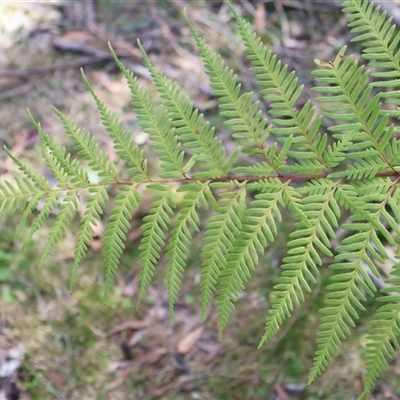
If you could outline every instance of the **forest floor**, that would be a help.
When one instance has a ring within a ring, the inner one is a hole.
[[[306,384],[315,353],[320,310],[329,272],[326,268],[302,305],[296,309],[272,342],[258,350],[257,346],[263,334],[271,291],[279,275],[279,264],[286,250],[284,245],[292,228],[287,222],[279,227],[278,245],[267,251],[252,281],[241,296],[221,342],[217,339],[217,312],[211,307],[204,325],[200,325],[199,266],[196,249],[189,261],[175,312],[175,324],[170,326],[165,283],[165,260],[161,262],[140,308],[136,309],[139,271],[138,250],[141,234],[138,227],[149,209],[144,204],[132,216],[132,225],[115,282],[105,302],[103,295],[103,276],[101,247],[102,227],[98,226],[98,240],[93,240],[88,258],[82,264],[73,293],[69,292],[69,281],[78,222],[52,252],[42,272],[36,269],[50,226],[45,225],[23,252],[23,240],[14,240],[19,216],[1,218],[0,253],[0,368],[13,362],[16,383],[0,380],[0,398],[11,399],[13,391],[17,400],[74,399],[202,399],[206,400],[255,399],[354,399],[361,390],[364,367],[362,359],[369,319],[368,310],[360,319],[352,337],[347,340],[321,377],[311,387]],[[137,44],[138,37],[152,62],[183,87],[209,121],[216,126],[220,138],[229,149],[232,135],[224,125],[193,39],[183,17],[183,7],[200,34],[237,74],[245,89],[257,90],[242,44],[235,34],[236,27],[228,8],[218,0],[99,2],[94,10],[91,2],[67,2],[58,4],[7,2],[0,3],[0,142],[50,180],[50,176],[41,160],[38,133],[29,118],[27,108],[44,130],[70,149],[71,145],[50,105],[55,107],[93,134],[115,163],[120,167],[93,100],[82,79],[80,66],[99,97],[117,113],[145,150],[149,139],[142,133],[130,108],[130,94],[126,83],[111,57],[107,45],[109,40],[122,61],[144,85],[152,85]],[[306,85],[301,102],[312,98],[314,59],[331,60],[342,46],[350,43],[351,36],[337,1],[243,1],[236,2],[239,10],[254,26],[254,30],[290,69],[297,71],[300,83]],[[375,399],[400,399],[400,361],[398,353],[374,392]],[[11,180],[18,170],[0,149],[0,179]],[[352,44],[350,51],[358,57],[359,48]]]

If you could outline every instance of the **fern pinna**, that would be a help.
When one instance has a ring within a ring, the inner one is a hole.
[[[20,169],[22,176],[0,184],[1,214],[23,211],[17,236],[42,202],[28,234],[27,243],[56,207],[60,208],[39,263],[40,269],[51,249],[62,237],[75,214],[83,192],[87,192],[86,208],[77,237],[71,280],[71,291],[80,264],[95,233],[93,228],[104,212],[110,187],[119,188],[104,236],[105,292],[109,290],[123,250],[131,214],[142,201],[140,187],[144,185],[155,192],[149,214],[143,220],[143,236],[139,250],[141,266],[139,304],[152,278],[165,245],[168,261],[167,282],[171,319],[191,243],[200,226],[199,209],[210,209],[210,215],[204,231],[201,255],[201,295],[202,321],[213,296],[219,313],[220,336],[227,324],[235,302],[268,246],[273,243],[284,211],[290,209],[297,219],[282,266],[282,272],[271,296],[272,302],[260,346],[272,339],[284,321],[304,299],[304,291],[310,291],[323,264],[322,257],[335,260],[329,267],[333,273],[323,309],[316,355],[309,383],[321,374],[341,343],[350,333],[368,296],[375,297],[377,290],[373,278],[381,275],[375,264],[389,258],[385,245],[397,246],[400,229],[399,185],[400,175],[400,144],[397,137],[399,110],[387,105],[400,105],[400,36],[391,20],[368,0],[343,0],[343,9],[357,41],[363,45],[366,64],[346,55],[346,46],[341,49],[333,61],[316,60],[317,99],[323,112],[309,101],[299,108],[296,103],[303,91],[294,72],[289,72],[274,53],[266,48],[231,4],[226,2],[235,18],[263,99],[269,103],[268,118],[252,92],[243,92],[236,76],[198,34],[187,18],[187,22],[197,44],[223,117],[238,147],[228,155],[216,132],[177,84],[171,81],[153,65],[139,42],[139,47],[159,95],[158,99],[120,62],[111,48],[115,61],[125,76],[131,92],[133,109],[144,132],[148,134],[162,170],[157,178],[148,171],[146,156],[119,119],[96,95],[87,79],[83,77],[97,105],[101,120],[113,142],[116,153],[126,163],[129,180],[119,178],[115,166],[87,132],[54,108],[78,154],[100,179],[92,183],[83,162],[74,158],[33,120],[40,134],[42,155],[58,186],[54,188],[6,149],[7,153]],[[384,303],[377,311],[368,338],[364,398],[368,398],[375,380],[387,366],[386,357],[393,357],[399,345],[399,264],[395,264],[378,301]],[[333,246],[339,227],[346,232],[338,248]],[[325,119],[331,121],[326,133],[321,122]],[[184,193],[178,203],[176,192]],[[243,160],[253,160],[246,166]]]

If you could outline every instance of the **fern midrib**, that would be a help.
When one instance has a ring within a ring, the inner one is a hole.
[[[105,183],[90,183],[80,186],[74,186],[58,187],[27,192],[21,192],[11,193],[2,189],[2,197],[8,200],[12,200],[16,198],[24,198],[38,194],[44,196],[50,193],[62,193],[68,191],[73,191],[78,192],[85,189],[122,186],[155,184],[157,183],[162,184],[184,183],[199,182],[204,182],[211,181],[215,183],[220,182],[256,182],[260,180],[260,177],[252,175],[243,175],[235,176],[231,175],[217,178],[193,178],[189,177],[164,179],[150,177],[149,179],[144,179],[139,182],[122,180],[117,180]],[[296,181],[325,180],[329,175],[329,173],[295,175],[287,173],[282,173],[279,175],[272,175],[268,177],[262,177],[262,179],[266,179],[271,178],[283,181]],[[393,170],[395,171],[388,171],[380,172],[375,175],[376,178],[383,177],[394,177],[400,179],[400,171]],[[348,181],[353,181],[353,179],[344,179]]]

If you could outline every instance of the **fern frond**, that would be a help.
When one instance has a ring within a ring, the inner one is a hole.
[[[386,166],[380,162],[373,158],[371,159],[362,160],[358,163],[356,162],[349,166],[347,170],[333,173],[328,176],[331,178],[343,178],[355,180],[359,180],[365,178],[372,178],[376,176],[380,172],[384,171]]]
[[[266,129],[267,119],[263,118],[262,111],[259,106],[260,102],[258,101],[253,102],[253,92],[248,92],[241,94],[241,85],[237,83],[237,76],[233,74],[232,70],[226,67],[220,55],[215,54],[207,43],[199,36],[186,16],[186,20],[200,50],[200,55],[202,58],[207,73],[211,78],[210,83],[213,88],[213,92],[218,98],[220,105],[221,115],[228,118],[224,123],[234,132],[233,137],[237,139],[239,145],[243,146],[243,153],[255,155],[256,154],[262,155],[267,163],[271,165],[271,169],[277,174],[280,166],[274,165],[268,157],[269,150],[265,143],[270,133],[269,129]]]
[[[272,294],[272,308],[267,319],[265,333],[260,343],[259,347],[268,342],[276,333],[284,320],[291,315],[294,305],[298,305],[304,301],[303,288],[310,292],[309,282],[315,283],[315,276],[319,274],[319,267],[323,264],[317,250],[332,258],[329,239],[335,238],[334,228],[338,226],[337,220],[340,216],[340,209],[335,198],[335,192],[340,182],[334,182],[327,180],[321,184],[316,182],[309,183],[310,192],[308,196],[304,198],[303,203],[305,219],[296,224],[296,231],[290,235],[292,240],[288,243],[288,256],[284,258],[282,267],[283,272]]]
[[[13,156],[9,149],[4,145],[4,149],[9,158],[13,161],[18,168],[25,176],[27,180],[23,180],[30,188],[32,195],[36,190],[27,182],[31,181],[37,188],[43,192],[46,192],[50,190],[50,186],[47,180],[41,176],[32,171],[31,168],[17,158]],[[22,191],[21,193],[26,193],[26,191]]]
[[[390,86],[394,88],[400,86],[400,52],[398,46],[400,39],[400,33],[392,23],[393,17],[387,18],[387,12],[380,13],[380,8],[374,6],[373,2],[354,0],[342,0],[343,12],[348,13],[347,18],[351,22],[347,25],[351,28],[351,32],[357,34],[351,41],[360,42],[364,49],[363,58],[367,59],[370,66],[376,70],[371,74],[378,78],[374,83],[375,86]],[[399,104],[399,95],[391,93],[391,102],[395,104]]]
[[[168,271],[166,277],[170,316],[171,324],[173,321],[173,309],[179,289],[187,255],[188,247],[191,243],[192,235],[190,231],[190,226],[195,232],[199,231],[200,220],[196,210],[200,205],[205,208],[208,208],[208,201],[207,197],[211,195],[208,181],[202,183],[198,182],[188,185],[181,186],[177,191],[187,191],[182,200],[180,214],[178,220],[173,224],[171,236],[167,249],[166,255],[170,257],[168,264]]]
[[[354,0],[345,0],[343,3],[343,11],[349,13],[346,14],[351,32],[356,34],[352,41],[359,42],[363,47],[362,57],[367,60],[368,64],[372,69],[371,75],[375,78],[371,86],[382,88],[386,87],[391,89],[381,93],[382,101],[388,104],[400,105],[400,90],[398,90],[400,83],[400,54],[399,49],[400,33],[395,25],[392,23],[393,17],[387,18],[387,12],[380,13],[380,6],[374,7],[373,2],[363,1],[359,2]],[[388,109],[381,110],[381,114],[399,119],[399,109],[394,110]],[[394,129],[398,132],[399,128],[396,126]]]
[[[107,295],[122,254],[133,211],[139,207],[142,190],[147,201],[147,190],[155,191],[149,214],[143,218],[140,257],[139,305],[163,255],[168,255],[166,279],[171,320],[192,245],[197,238],[203,216],[208,219],[201,249],[201,322],[215,293],[220,337],[235,306],[235,301],[275,238],[284,212],[294,219],[280,277],[274,286],[261,345],[272,339],[285,321],[311,290],[324,266],[323,257],[335,258],[329,267],[332,271],[324,308],[317,349],[309,381],[320,375],[357,322],[366,299],[375,297],[375,279],[381,277],[379,265],[387,260],[390,246],[398,246],[400,234],[400,141],[398,134],[399,109],[386,110],[388,102],[400,106],[400,35],[386,16],[368,0],[341,0],[358,42],[362,43],[371,71],[350,56],[346,57],[346,47],[341,48],[333,61],[314,60],[320,68],[312,73],[317,77],[320,108],[299,100],[303,90],[296,77],[252,31],[250,25],[225,1],[235,18],[258,84],[261,88],[260,95],[243,91],[236,75],[200,36],[185,14],[189,27],[196,42],[225,124],[231,131],[237,148],[225,147],[216,132],[179,86],[153,65],[139,42],[139,46],[154,83],[155,91],[143,85],[120,61],[110,46],[111,53],[127,81],[134,109],[141,127],[149,136],[161,173],[154,178],[148,170],[146,157],[120,119],[96,94],[83,72],[83,78],[97,106],[100,118],[112,141],[117,154],[127,165],[129,180],[120,179],[115,165],[87,131],[78,127],[58,110],[54,109],[82,162],[70,155],[66,148],[31,118],[39,133],[42,158],[57,182],[54,187],[5,149],[23,175],[0,183],[0,215],[8,215],[20,210],[22,217],[16,234],[20,235],[33,217],[24,246],[30,241],[44,222],[54,216],[54,221],[39,262],[39,269],[72,222],[81,198],[86,199],[86,207],[77,236],[70,285],[72,290],[81,263],[88,251],[95,227],[108,207],[108,188],[119,187],[104,234],[105,290]],[[378,310],[369,333],[366,354],[366,381],[363,397],[368,398],[374,382],[387,366],[387,360],[400,346],[400,267],[399,263],[394,266],[383,297],[376,299],[384,304]],[[99,176],[100,182],[91,182],[85,163]],[[324,133],[322,120],[330,125]],[[260,97],[266,100],[267,110],[261,104]],[[340,229],[341,245],[336,247]]]
[[[22,179],[16,176],[15,179],[16,187],[6,181],[4,183],[0,183],[0,215],[5,215],[7,212],[10,216],[18,209],[24,210],[20,223],[16,230],[16,238],[19,237],[22,229],[26,224],[28,217],[34,210],[42,197],[51,190],[50,186],[47,180],[33,172],[28,166],[13,156],[7,147],[3,147],[6,153],[18,167],[21,172],[26,176]],[[31,233],[25,243],[27,243],[31,238],[34,232],[31,229]],[[48,214],[42,214],[42,217],[46,215]],[[37,227],[41,226],[40,222]]]
[[[342,161],[346,159],[347,154],[353,145],[353,139],[361,129],[361,125],[359,123],[355,123],[352,128],[348,134],[333,135],[334,138],[337,139],[332,145],[328,145],[325,152],[324,156],[326,163],[332,167],[332,168],[338,166]]]
[[[33,196],[39,195],[40,198],[43,194],[44,195],[43,191],[38,189],[32,185],[32,182],[25,178],[21,179],[17,177],[15,177],[16,186],[12,184],[8,181],[4,181],[4,183],[0,183],[0,193],[1,197],[0,208],[0,215],[4,215],[7,213],[11,215],[13,214],[18,210],[23,210],[27,207],[26,202]]]
[[[146,88],[139,84],[136,77],[120,62],[110,45],[110,49],[115,61],[124,75],[128,83],[131,93],[133,110],[137,115],[140,125],[145,132],[149,134],[150,138],[153,142],[153,147],[161,162],[161,166],[164,171],[160,175],[161,178],[177,178],[185,176],[185,170],[183,166],[184,153],[181,149],[181,145],[176,135],[175,128],[171,127],[171,121],[165,109],[162,105],[158,104],[153,94]]]
[[[68,191],[61,206],[60,211],[54,224],[50,232],[44,249],[41,257],[39,263],[38,269],[41,271],[43,264],[46,259],[52,248],[61,238],[65,233],[75,214],[76,210],[78,206],[76,194],[76,190]]]
[[[49,148],[45,139],[45,134],[40,131],[39,135],[41,143],[41,153],[42,157],[45,161],[48,169],[53,176],[57,184],[60,189],[64,189],[68,188],[68,176],[65,170],[61,165],[59,161]]]
[[[141,301],[145,293],[146,288],[153,276],[155,267],[160,257],[161,248],[165,241],[165,235],[163,231],[167,231],[170,223],[170,219],[174,214],[173,207],[175,207],[175,201],[173,195],[173,189],[171,185],[167,186],[163,185],[149,185],[148,189],[154,189],[161,192],[154,197],[149,214],[143,218],[144,223],[141,228],[143,231],[143,237],[139,248],[140,252],[140,262],[142,269],[140,276],[140,289],[138,297],[137,307],[139,307]]]
[[[363,66],[358,66],[358,61],[353,61],[351,56],[343,61],[343,56],[347,47],[343,47],[332,63],[326,65],[327,69],[312,71],[317,77],[317,81],[330,86],[315,87],[315,91],[329,94],[315,99],[323,103],[328,103],[323,108],[325,115],[334,120],[343,121],[335,130],[339,129],[343,132],[350,131],[348,142],[352,144],[352,151],[345,154],[345,159],[356,159],[359,163],[353,163],[349,171],[330,174],[330,177],[345,177],[354,178],[371,177],[384,170],[396,170],[385,153],[394,130],[393,126],[388,126],[389,115],[381,115],[381,106],[379,93],[370,100],[372,88],[368,83],[369,72],[365,70]],[[333,135],[342,142],[346,133]],[[336,93],[330,96],[332,92]],[[360,130],[356,131],[358,126]],[[327,153],[331,154],[332,150]]]
[[[110,161],[107,154],[99,150],[98,145],[95,140],[85,129],[77,127],[72,120],[63,115],[61,112],[54,107],[51,107],[63,124],[65,131],[73,143],[75,148],[80,156],[87,160],[90,168],[99,175],[101,184],[108,183],[116,181],[116,173],[115,164]]]
[[[131,181],[140,181],[149,179],[147,168],[147,160],[144,159],[144,154],[134,142],[131,132],[124,130],[123,125],[116,113],[111,112],[95,93],[93,89],[82,70],[81,71],[82,75],[85,82],[96,103],[103,124],[113,141],[114,148],[119,157],[126,162],[129,167],[127,171],[132,176]]]
[[[281,221],[281,215],[277,204],[284,206],[284,192],[287,188],[290,181],[283,183],[277,179],[271,179],[249,185],[249,187],[266,192],[257,194],[243,215],[241,230],[238,237],[234,240],[231,250],[226,256],[226,264],[222,269],[218,279],[216,304],[219,312],[219,335],[222,336],[222,331],[226,327],[230,314],[234,308],[234,303],[238,295],[243,289],[243,285],[250,277],[250,270],[254,270],[258,262],[258,254],[264,254],[265,248],[268,242],[272,243],[277,232],[275,220]]]
[[[217,215],[212,216],[208,222],[203,241],[205,244],[201,253],[202,264],[201,279],[201,321],[204,320],[207,308],[215,291],[219,276],[225,263],[224,257],[232,248],[233,240],[237,237],[242,225],[242,220],[246,207],[246,194],[245,183],[239,184],[226,183],[217,185],[218,188],[226,191],[219,194],[220,199],[217,206]]]
[[[149,58],[140,43],[138,42],[145,61],[145,64],[149,70],[161,98],[161,102],[166,108],[168,115],[171,119],[171,125],[176,128],[176,132],[179,136],[179,138],[194,155],[194,159],[199,167],[207,170],[207,176],[216,178],[227,174],[229,170],[224,164],[225,152],[221,142],[215,135],[213,127],[210,127],[208,121],[203,125],[203,114],[199,114],[199,110],[194,108],[192,103],[176,82],[173,82],[165,76],[165,74],[151,64]],[[195,174],[194,178],[203,176]]]
[[[60,191],[52,191],[47,194],[47,197],[43,206],[39,213],[34,220],[31,226],[30,230],[23,246],[23,251],[27,245],[30,241],[35,233],[41,228],[44,222],[48,219],[51,212],[56,208],[58,199],[60,195]]]
[[[371,296],[373,296],[373,290],[371,290],[370,285],[365,283],[362,277],[363,267],[360,259],[352,263],[334,264],[330,267],[344,271],[333,279],[335,281],[327,288],[335,292],[327,294],[326,302],[327,306],[321,312],[329,315],[323,316],[320,328],[322,331],[318,333],[318,348],[309,380],[309,385],[323,371],[345,337],[351,333],[347,325],[355,326],[354,320],[359,318],[357,309],[361,310],[365,309],[361,302],[367,300],[359,287],[362,287]]]
[[[43,196],[43,193],[38,193],[34,195],[27,201],[28,204],[22,214],[20,222],[16,230],[15,237],[17,239],[19,239],[23,228],[27,225],[27,222],[29,217],[34,211],[37,207],[39,203],[39,202]],[[0,212],[1,214],[1,209]]]
[[[74,186],[85,186],[89,181],[88,175],[87,173],[77,160],[70,161],[71,154],[66,154],[65,147],[55,142],[51,136],[44,133],[39,124],[37,128],[39,132],[39,136],[41,141],[42,152],[42,156],[60,188],[68,188],[70,183]]]
[[[298,79],[295,72],[288,73],[288,66],[282,66],[276,55],[272,51],[265,48],[262,42],[251,29],[249,23],[239,16],[233,7],[227,1],[228,5],[235,17],[239,28],[239,32],[245,45],[249,59],[253,65],[250,70],[255,72],[257,83],[264,88],[260,92],[266,101],[271,102],[269,114],[273,115],[272,125],[268,127],[269,131],[277,136],[279,141],[285,142],[291,134],[295,139],[289,154],[290,156],[302,159],[302,154],[310,152],[314,162],[302,167],[309,173],[320,173],[323,169],[330,170],[323,159],[322,154],[326,144],[326,138],[318,132],[323,118],[315,116],[316,107],[311,107],[311,103],[307,102],[299,112],[295,107],[304,87],[297,85]],[[298,167],[286,166],[281,169],[285,172],[296,172]]]
[[[120,193],[116,198],[113,209],[112,209],[109,223],[106,227],[103,239],[104,246],[103,251],[105,259],[105,295],[108,294],[109,287],[116,271],[119,259],[125,246],[123,241],[127,238],[125,235],[130,226],[131,212],[137,208],[140,202],[140,196],[135,185],[130,186],[124,186],[120,187]]]
[[[81,261],[85,255],[89,246],[90,242],[95,234],[94,228],[99,220],[108,199],[108,195],[107,191],[103,186],[98,188],[91,188],[89,191],[90,195],[87,200],[87,204],[85,212],[82,218],[74,253],[74,263],[72,269],[70,281],[70,291],[72,291],[76,278],[78,269]]]
[[[395,168],[399,169],[398,165],[400,164],[400,141],[397,139],[393,138],[390,145],[386,147],[386,153],[388,157],[390,164],[395,166]]]
[[[374,298],[375,286],[363,265],[368,265],[370,271],[377,277],[381,277],[373,261],[383,262],[387,257],[387,252],[377,234],[375,226],[369,223],[364,223],[365,215],[369,215],[368,222],[373,221],[381,226],[380,218],[388,213],[384,210],[396,188],[395,183],[388,181],[391,186],[387,193],[371,196],[365,194],[362,198],[365,205],[363,213],[354,215],[351,223],[342,225],[345,230],[356,232],[351,236],[342,240],[342,244],[337,250],[342,253],[335,256],[336,263],[331,265],[330,268],[340,273],[331,277],[332,284],[327,289],[331,291],[327,296],[325,302],[328,306],[320,311],[327,315],[323,317],[318,342],[318,348],[309,380],[310,384],[323,371],[328,362],[333,356],[341,342],[350,332],[348,325],[355,327],[355,321],[359,316],[357,309],[364,310],[364,306],[360,302],[366,300],[365,295],[360,291],[360,287],[370,296]],[[396,244],[387,231],[390,244]],[[348,198],[354,195],[346,196]]]
[[[392,268],[391,273],[392,278],[385,280],[389,286],[381,290],[381,292],[388,295],[378,298],[377,301],[384,303],[376,312],[374,319],[371,323],[373,327],[369,331],[367,347],[366,362],[366,374],[364,382],[364,390],[360,398],[368,398],[376,380],[388,366],[387,358],[393,358],[395,354],[395,350],[400,348],[399,340],[400,334],[400,297],[398,293],[400,292],[400,263],[396,263]]]
[[[261,162],[250,166],[234,167],[233,172],[240,174],[245,174],[257,177],[264,178],[268,178],[271,174],[273,172],[273,168],[265,162]]]

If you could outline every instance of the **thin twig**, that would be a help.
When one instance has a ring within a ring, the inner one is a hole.
[[[51,72],[58,70],[62,70],[73,69],[101,62],[107,61],[112,59],[112,55],[103,55],[105,56],[97,57],[85,58],[70,62],[59,63],[21,70],[6,70],[0,71],[0,78],[21,78],[28,79],[32,75],[33,75]]]
[[[28,82],[16,87],[0,93],[0,101],[2,101],[10,98],[13,97],[22,95],[28,92],[32,89],[32,84]]]

